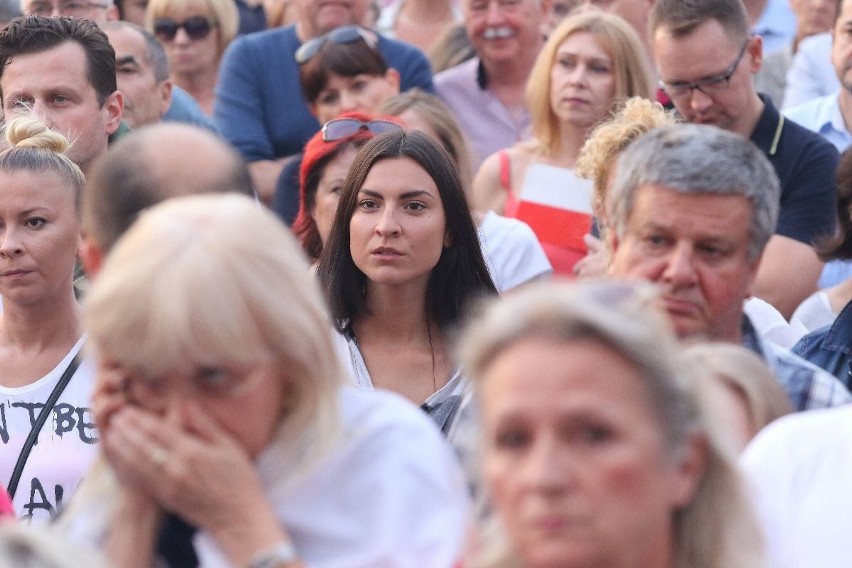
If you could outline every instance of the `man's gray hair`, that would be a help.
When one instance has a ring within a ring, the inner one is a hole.
[[[642,136],[629,146],[618,159],[615,179],[609,191],[607,210],[610,222],[619,238],[623,238],[634,203],[637,189],[647,185],[656,185],[684,194],[742,195],[752,203],[753,208],[750,228],[749,258],[757,258],[776,229],[780,197],[780,186],[775,170],[761,150],[748,140],[736,134],[709,125],[679,124],[658,128]]]

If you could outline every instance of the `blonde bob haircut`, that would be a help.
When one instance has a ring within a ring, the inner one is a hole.
[[[215,21],[215,25],[211,33],[219,29],[219,40],[217,48],[217,56],[221,57],[226,48],[237,35],[239,26],[239,14],[234,0],[149,0],[146,10],[145,19],[145,28],[153,34],[154,28],[154,21],[161,18],[169,18],[180,12],[186,12],[192,15],[201,15],[210,17]]]
[[[716,381],[730,388],[741,396],[747,410],[751,430],[754,435],[767,425],[780,417],[794,412],[790,400],[781,385],[763,359],[749,349],[741,345],[719,342],[701,342],[688,345],[683,353],[689,365],[701,370],[704,376],[697,378],[697,390],[699,398],[711,396],[706,391],[710,381]]]
[[[587,32],[595,37],[612,60],[615,88],[611,110],[615,109],[621,101],[634,96],[652,98],[654,91],[653,74],[642,44],[633,28],[619,17],[597,10],[575,13],[565,18],[551,34],[538,56],[528,79],[526,90],[526,100],[531,113],[532,131],[545,155],[552,155],[556,150],[560,140],[560,124],[551,104],[551,72],[557,61],[557,50],[567,38],[576,33]]]
[[[676,463],[696,436],[702,441],[706,451],[704,469],[691,502],[680,510],[673,512],[672,522],[675,547],[675,568],[756,568],[762,565],[762,537],[746,496],[742,481],[734,466],[734,458],[715,426],[706,422],[701,414],[692,389],[689,367],[684,364],[678,343],[665,316],[655,305],[656,290],[646,283],[636,284],[600,281],[595,283],[575,284],[550,282],[533,284],[490,305],[485,312],[467,331],[461,343],[461,362],[476,387],[499,355],[520,341],[539,340],[550,342],[594,341],[614,350],[636,367],[642,377],[670,459]],[[512,566],[511,555],[499,541],[483,546],[483,561],[475,566]],[[486,529],[485,535],[498,534]]]
[[[147,210],[115,245],[87,295],[84,312],[91,345],[97,357],[148,377],[168,377],[171,371],[193,365],[244,368],[275,361],[281,368],[281,381],[287,381],[279,436],[289,441],[288,447],[326,450],[336,429],[337,390],[345,374],[333,353],[330,322],[315,283],[309,278],[308,264],[293,236],[273,214],[246,196],[234,194],[208,194],[169,199]]]

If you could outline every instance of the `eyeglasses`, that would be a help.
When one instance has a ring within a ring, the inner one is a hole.
[[[402,130],[401,125],[385,120],[372,120],[367,122],[355,119],[344,118],[332,120],[326,123],[322,128],[322,139],[326,142],[334,141],[350,137],[354,135],[361,130],[365,130],[377,135],[392,131]]]
[[[727,89],[731,78],[735,72],[741,61],[751,38],[745,41],[736,58],[724,73],[694,82],[662,82],[665,91],[672,99],[685,97],[691,95],[692,91],[696,89],[707,95],[712,95]]]
[[[362,27],[353,25],[348,25],[337,28],[330,32],[322,36],[310,40],[305,43],[296,51],[295,58],[298,65],[302,65],[310,61],[328,41],[337,44],[347,44],[362,40],[371,48],[376,48],[377,42],[377,37]]]
[[[167,399],[171,392],[180,388],[192,391],[192,394],[206,398],[221,398],[237,396],[246,392],[256,384],[264,373],[255,369],[242,372],[215,366],[197,366],[189,376],[149,377],[141,373],[127,373],[123,385],[123,392],[128,401],[149,406],[159,406]]]
[[[104,4],[95,2],[89,2],[80,0],[80,1],[67,2],[54,5],[46,2],[35,2],[30,5],[29,14],[47,17],[52,16],[55,11],[64,16],[75,17],[85,17],[95,8],[105,9],[109,7],[109,3]]]
[[[161,41],[168,42],[173,41],[179,30],[183,28],[190,39],[195,40],[199,40],[207,37],[213,27],[217,25],[216,19],[202,16],[193,16],[181,22],[169,18],[155,19],[153,27],[154,33]]]

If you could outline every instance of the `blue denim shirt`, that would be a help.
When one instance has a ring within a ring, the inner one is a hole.
[[[790,351],[759,337],[748,318],[744,316],[742,324],[742,344],[762,357],[774,373],[789,397],[794,408],[798,411],[832,407],[852,402],[852,396],[845,385],[834,376]]]
[[[835,375],[849,388],[852,383],[852,302],[845,306],[832,325],[807,334],[794,346],[793,351],[803,358]]]

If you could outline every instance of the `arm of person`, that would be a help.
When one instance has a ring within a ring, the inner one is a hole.
[[[259,199],[266,205],[271,205],[275,194],[278,179],[282,171],[287,163],[295,158],[295,156],[289,156],[271,160],[259,160],[248,163],[249,172],[251,173],[252,182]]]
[[[501,215],[504,214],[507,190],[501,183],[500,159],[499,152],[490,156],[482,163],[473,180],[471,188],[471,200],[472,208],[478,211],[486,212],[492,210]]]
[[[222,137],[234,146],[248,163],[258,195],[271,197],[281,166],[276,159],[272,141],[269,136],[265,118],[260,76],[263,70],[256,67],[256,63],[260,58],[252,56],[251,47],[242,37],[231,43],[223,55],[216,92],[216,99],[214,107],[214,121]]]
[[[290,544],[289,534],[280,524],[266,497],[254,464],[243,448],[193,401],[180,408],[170,407],[163,417],[129,404],[111,416],[109,429],[102,441],[110,462],[124,486],[140,495],[148,495],[158,509],[170,511],[189,523],[209,533],[232,566],[254,566],[271,551]],[[130,536],[120,533],[112,538],[114,554],[123,555],[131,540]],[[302,565],[297,559],[293,559],[285,566],[298,568]],[[142,544],[152,551],[153,539]],[[128,534],[137,534],[140,529],[135,526]]]
[[[817,284],[823,265],[813,248],[799,241],[780,235],[773,235],[765,248],[754,283],[753,294],[771,304],[788,320],[800,303],[817,289]]]

